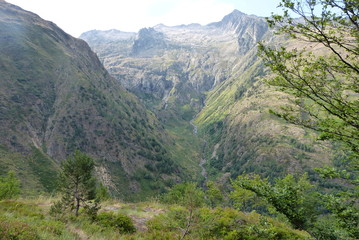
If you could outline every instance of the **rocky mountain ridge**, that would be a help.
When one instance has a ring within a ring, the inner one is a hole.
[[[169,27],[162,25],[157,25],[152,28],[140,30],[132,44],[127,45],[128,49],[122,49],[122,53],[117,54],[112,53],[98,41],[93,45],[92,38],[88,35],[99,36],[104,32],[96,31],[84,33],[81,37],[89,42],[111,74],[117,78],[126,88],[134,92],[150,94],[162,100],[162,104],[172,101],[178,101],[182,104],[189,104],[199,110],[203,101],[203,94],[229,77],[232,73],[229,69],[237,64],[239,58],[255,46],[257,41],[262,40],[268,29],[263,19],[246,15],[236,10],[219,22],[203,26],[197,24]],[[186,97],[182,94],[177,94],[178,91],[185,91],[192,97]],[[103,44],[107,43],[109,39],[103,38]],[[119,44],[111,44],[116,50]],[[126,58],[125,53],[129,53]]]

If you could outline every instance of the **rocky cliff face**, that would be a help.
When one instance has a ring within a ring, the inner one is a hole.
[[[196,24],[169,27],[162,25],[158,25],[152,28],[141,30],[132,44],[127,46],[132,50],[124,50],[119,56],[109,52],[105,46],[109,40],[102,31],[97,31],[97,38],[96,42],[85,33],[80,37],[87,41],[99,55],[109,72],[119,80],[126,88],[140,96],[143,93],[150,94],[162,102],[156,107],[160,109],[166,106],[185,105],[187,104],[198,111],[203,105],[204,93],[230,77],[232,73],[232,69],[244,54],[254,47],[257,41],[262,39],[269,29],[264,20],[256,17],[246,15],[238,11],[234,11],[219,22],[203,26]],[[118,44],[113,42],[113,49],[117,48]],[[124,52],[131,53],[124,57]],[[104,45],[101,45],[100,37]]]
[[[44,171],[54,171],[52,168],[74,151],[78,149],[92,155],[98,163],[97,172],[101,180],[118,196],[128,197],[130,193],[138,196],[158,192],[171,182],[178,181],[183,176],[181,168],[171,158],[164,146],[173,142],[155,116],[142,105],[135,96],[124,89],[119,82],[109,75],[94,52],[89,47],[85,41],[71,37],[52,23],[43,20],[36,15],[1,0],[0,7],[0,144],[7,152],[19,152],[25,158],[35,152],[43,157],[44,164],[37,164],[48,167]],[[133,35],[114,31],[105,36],[111,35],[109,42],[124,41],[131,41]],[[4,161],[0,165],[9,168],[21,169],[26,165],[9,167]],[[56,173],[50,176],[45,181],[53,181]],[[56,161],[46,165],[46,161],[52,159]],[[44,179],[38,176],[42,184],[46,184]],[[35,157],[30,159],[35,162],[40,160]]]
[[[163,33],[157,31],[153,28],[144,28],[139,31],[139,32],[136,39],[133,44],[132,48],[131,55],[140,55],[144,56],[145,55],[151,56],[162,49],[166,49],[169,45],[167,44]]]

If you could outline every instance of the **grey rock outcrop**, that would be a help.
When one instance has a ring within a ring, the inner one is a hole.
[[[264,36],[268,30],[268,25],[264,19],[253,15],[248,15],[237,10],[234,10],[232,13],[226,16],[219,22],[210,24],[210,26],[214,26],[222,29],[226,31],[230,31],[235,33],[238,39],[239,52],[240,56],[246,54],[249,50],[255,46],[258,41],[262,40]]]
[[[156,51],[158,51],[162,49],[166,49],[167,45],[168,45],[165,40],[164,38],[164,34],[161,32],[156,31],[154,28],[144,28],[139,31],[139,32],[133,44],[131,54],[135,56],[142,53],[143,54],[147,51],[147,55],[151,55],[156,54]]]

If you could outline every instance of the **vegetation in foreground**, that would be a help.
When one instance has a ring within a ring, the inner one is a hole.
[[[93,219],[82,213],[77,217],[69,216],[60,219],[49,215],[49,210],[52,199],[39,198],[33,199],[4,200],[0,201],[0,239],[22,239],[26,240],[39,239],[137,239],[263,239],[310,239],[308,234],[302,231],[294,230],[287,224],[269,217],[265,217],[255,212],[247,213],[241,212],[232,208],[224,208],[220,207],[212,208],[203,206],[193,209],[193,217],[188,219],[188,205],[168,204],[152,202],[133,204],[126,204],[115,201],[104,202],[98,216]]]
[[[254,211],[246,213],[240,211],[232,207],[230,198],[224,195],[214,183],[208,182],[206,192],[194,183],[185,183],[179,184],[161,197],[161,203],[155,202],[132,204],[126,204],[115,201],[108,201],[98,205],[103,195],[102,191],[97,191],[93,171],[93,160],[85,154],[76,152],[73,156],[67,159],[62,165],[60,188],[61,196],[57,199],[24,199],[16,200],[20,189],[19,182],[12,172],[1,179],[0,220],[0,239],[38,240],[43,239],[309,239],[309,233],[292,229],[288,223],[284,223],[279,220],[258,214]],[[232,200],[236,200],[238,195],[234,194]]]

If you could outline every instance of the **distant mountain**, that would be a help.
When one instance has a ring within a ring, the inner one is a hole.
[[[264,36],[268,31],[268,26],[264,19],[253,15],[248,15],[237,10],[234,10],[232,13],[224,17],[220,22],[209,24],[209,26],[213,26],[219,28],[229,32],[233,32],[237,35],[239,50],[239,54],[244,55],[252,48],[256,45],[258,41],[262,40]]]
[[[288,124],[269,114],[268,110],[287,103],[286,96],[271,89],[262,81],[267,71],[257,55],[256,43],[263,39],[272,44],[287,43],[284,37],[274,35],[264,19],[235,10],[220,21],[203,26],[195,24],[170,27],[162,25],[140,30],[135,39],[126,41],[127,47],[122,49],[121,53],[115,54],[124,44],[119,42],[108,44],[109,36],[104,36],[102,31],[90,31],[93,35],[98,37],[96,44],[85,34],[81,35],[99,56],[110,73],[129,90],[137,95],[162,121],[169,132],[177,133],[172,124],[168,124],[175,120],[190,128],[190,122],[197,125],[199,134],[203,143],[199,155],[207,161],[205,165],[210,177],[229,176],[234,177],[244,172],[256,172],[266,176],[276,177],[288,172],[299,172],[324,164],[331,164],[332,156],[329,145],[315,143],[315,133]],[[107,50],[112,48],[116,50],[113,52]]]
[[[236,10],[224,17],[222,21],[204,26],[197,24],[184,25],[169,27],[161,24],[151,28],[141,29],[135,38],[128,38],[124,40],[111,41],[118,33],[112,34],[107,31],[91,31],[83,34],[79,37],[86,40],[99,56],[110,73],[114,76],[130,90],[134,92],[153,94],[165,102],[170,95],[182,102],[184,95],[174,93],[186,89],[185,93],[190,93],[200,102],[203,98],[202,94],[229,77],[231,73],[226,66],[235,65],[239,55],[243,55],[256,45],[257,41],[261,40],[268,31],[268,27],[264,19],[247,15]],[[190,102],[189,97],[185,101]],[[112,47],[113,51],[109,51]]]
[[[59,163],[77,149],[86,152],[95,158],[97,163],[96,171],[99,178],[115,195],[125,198],[136,198],[162,191],[170,185],[180,180],[186,175],[180,165],[173,160],[172,156],[165,146],[174,144],[172,138],[168,135],[159,121],[137,98],[122,87],[105,69],[96,55],[83,40],[76,39],[65,33],[54,24],[43,20],[36,15],[1,0],[0,8],[0,174],[14,168],[22,179],[24,187],[28,189],[35,188],[40,191],[52,191]],[[133,41],[134,35],[113,30],[102,34],[99,38],[107,38],[109,43]]]

